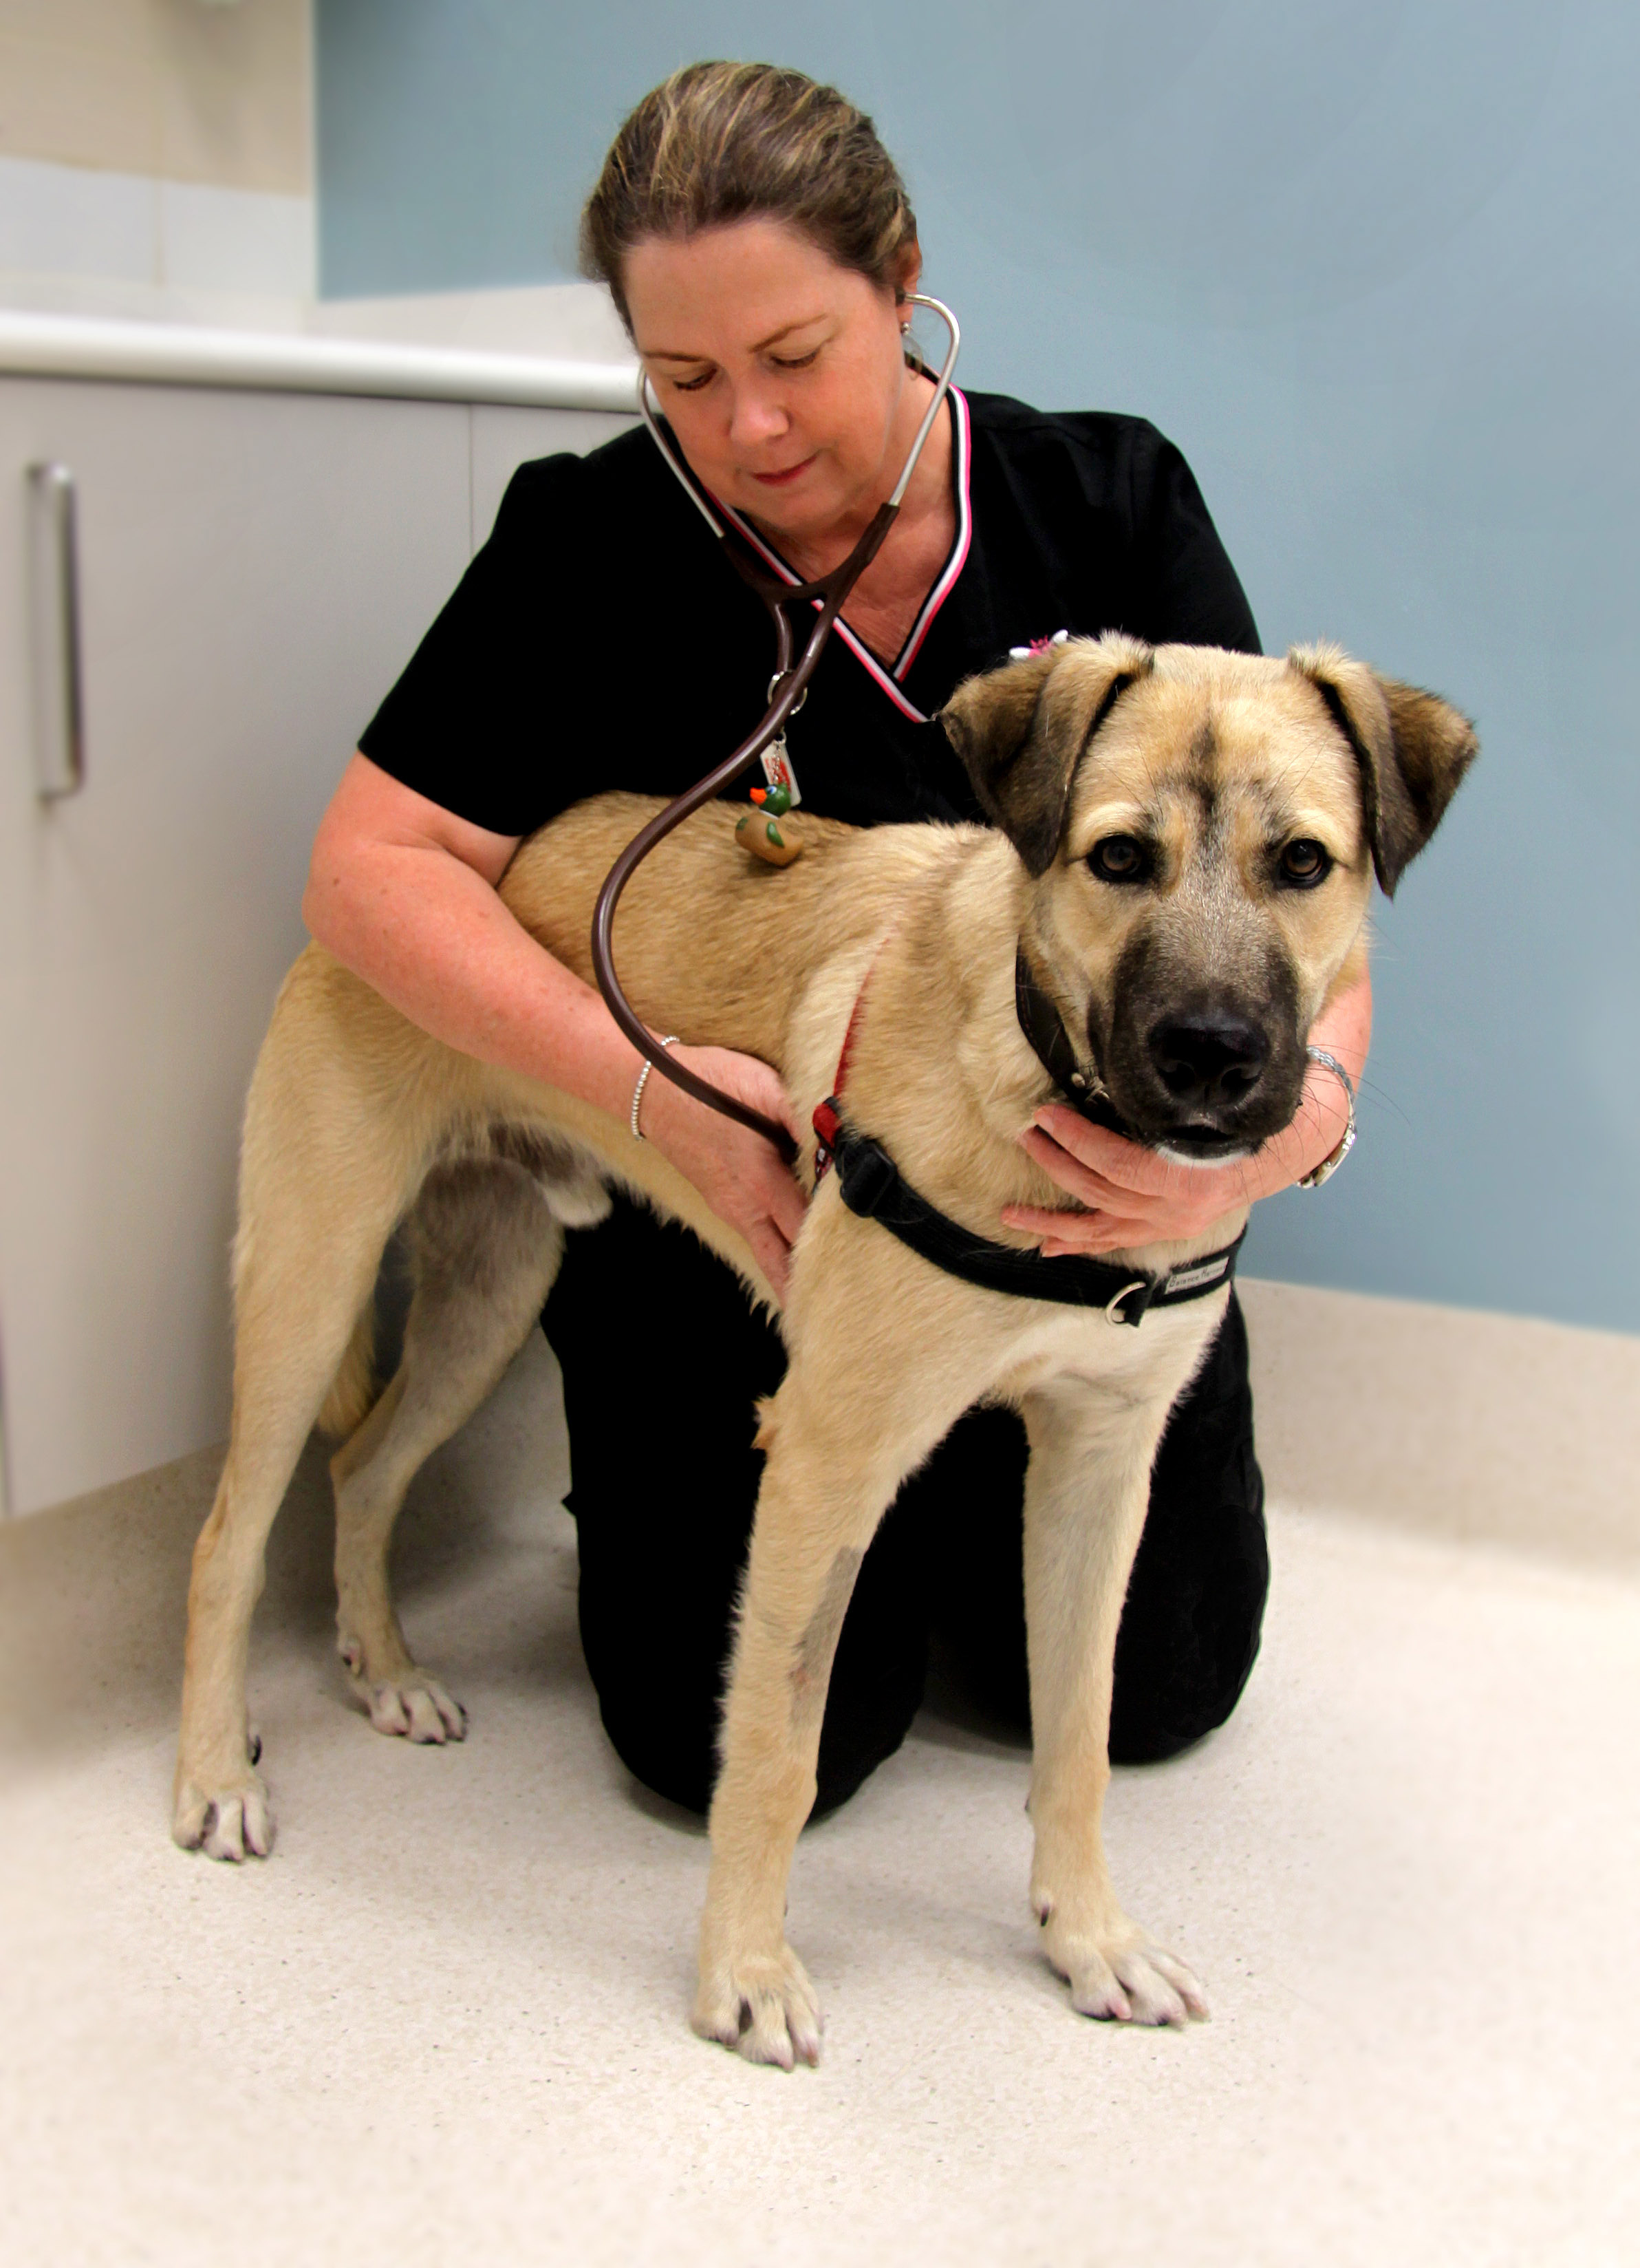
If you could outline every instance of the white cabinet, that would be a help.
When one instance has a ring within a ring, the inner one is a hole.
[[[298,906],[314,824],[361,728],[462,569],[511,460],[555,446],[585,446],[625,421],[548,409],[471,409],[467,404],[3,377],[0,380],[0,1386],[9,1510],[28,1512],[219,1440],[226,1432],[231,1356],[227,1271],[239,1118],[247,1075],[281,976],[303,940]],[[27,587],[27,467],[42,460],[68,465],[77,488],[86,779],[77,795],[46,802],[37,794]]]

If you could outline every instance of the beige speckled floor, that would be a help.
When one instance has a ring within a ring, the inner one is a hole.
[[[1115,1778],[1112,1856],[1131,1908],[1191,1958],[1210,1984],[1215,2020],[1184,2035],[1122,2032],[1077,2020],[1036,1956],[1026,1903],[1026,1758],[926,1711],[914,1738],[848,1809],[804,1838],[794,1878],[791,1927],[828,2007],[823,2067],[784,2078],[695,2043],[684,2021],[706,1846],[697,1830],[636,1794],[603,1742],[574,1633],[573,1550],[540,1342],[423,1484],[401,1553],[409,1634],[472,1709],[466,1749],[417,1751],[374,1735],[349,1707],[329,1651],[323,1500],[309,1468],[276,1537],[252,1689],[282,1827],[274,1860],[238,1873],[174,1852],[165,1836],[183,1565],[210,1484],[203,1459],[141,1491],[1,1530],[0,2257],[11,2268],[60,2263],[886,2262],[1430,2268],[1633,2263],[1640,2250],[1640,1587],[1627,1579],[1283,1508],[1273,1519],[1276,1582],[1263,1660],[1232,1726],[1185,1760]]]

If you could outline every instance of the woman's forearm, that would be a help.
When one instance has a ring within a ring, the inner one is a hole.
[[[554,958],[519,925],[494,887],[512,847],[507,839],[446,822],[358,757],[347,776],[317,840],[303,911],[313,938],[420,1027],[463,1052],[565,1089],[621,1118],[626,1115],[641,1057],[615,1026],[599,996]]]
[[[357,755],[344,775],[316,841],[303,912],[313,938],[421,1028],[465,1053],[574,1094],[623,1123],[632,1110],[641,1057],[616,1027],[599,995],[547,953],[516,921],[496,890],[517,840],[482,829],[431,804]],[[725,1119],[664,1079],[651,1081],[642,1101],[642,1133],[692,1182],[717,1217],[741,1235],[776,1297],[784,1297],[791,1248],[801,1225],[805,1200],[777,1151],[757,1132]],[[717,1048],[677,1048],[673,1058],[797,1132],[777,1072],[757,1060]]]
[[[576,1094],[622,1123],[632,1110],[641,1060],[595,991],[547,953],[516,921],[496,889],[517,840],[482,829],[429,802],[357,755],[345,774],[317,838],[303,910],[313,937],[420,1027],[463,1052]],[[664,1079],[651,1080],[642,1100],[642,1132],[698,1190],[713,1213],[742,1237],[776,1297],[784,1299],[791,1248],[802,1223],[805,1200],[777,1151],[759,1134],[717,1114]],[[673,1058],[796,1133],[778,1074],[759,1061],[717,1048],[677,1048]]]

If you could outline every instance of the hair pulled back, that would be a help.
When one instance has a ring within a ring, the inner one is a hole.
[[[867,116],[835,89],[793,70],[762,63],[707,62],[684,66],[643,98],[621,126],[581,218],[580,245],[582,273],[607,285],[629,333],[632,327],[623,284],[626,255],[647,238],[683,238],[701,230],[753,217],[781,220],[800,230],[837,264],[887,288],[899,288],[903,254],[916,240],[916,224],[901,176]]]

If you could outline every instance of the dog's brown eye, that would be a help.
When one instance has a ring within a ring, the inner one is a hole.
[[[1281,880],[1288,886],[1304,888],[1313,887],[1323,881],[1334,863],[1321,843],[1312,839],[1298,839],[1286,845],[1280,856],[1279,867]]]
[[[1114,883],[1131,883],[1144,880],[1149,870],[1149,860],[1144,847],[1134,837],[1118,835],[1100,840],[1093,848],[1087,860],[1092,870],[1100,880]]]

